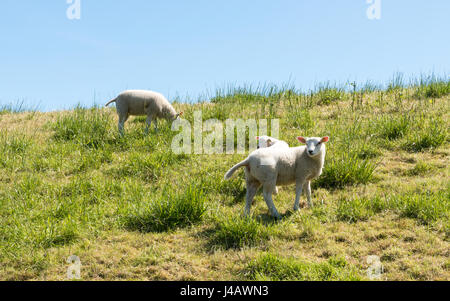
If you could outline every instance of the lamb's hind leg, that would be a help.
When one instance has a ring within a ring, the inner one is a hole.
[[[268,183],[263,185],[263,191],[264,199],[272,215],[273,216],[278,219],[281,219],[281,217],[276,208],[273,202],[272,195],[273,192],[276,186],[276,183]]]
[[[119,119],[118,126],[119,133],[122,137],[124,134],[124,125],[127,120],[128,120],[129,116],[129,114],[127,113],[125,114],[123,114],[119,115]]]
[[[258,190],[261,185],[260,183],[255,181],[250,181],[252,182],[247,182],[246,202],[246,204],[244,213],[247,217],[250,213],[250,210],[255,196]]]

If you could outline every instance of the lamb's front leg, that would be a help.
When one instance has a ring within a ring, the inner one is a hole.
[[[309,181],[307,181],[304,185],[303,189],[305,190],[307,198],[308,205],[311,209],[313,206],[313,205],[311,197],[311,182]]]
[[[145,133],[146,135],[149,134],[149,130],[151,126],[153,120],[152,116],[147,116],[146,123]]]
[[[154,121],[155,127],[155,132],[158,133],[158,122],[156,117]]]
[[[294,206],[294,211],[298,211],[300,207],[299,203],[302,192],[303,183],[301,182],[297,182],[296,185],[296,196]]]

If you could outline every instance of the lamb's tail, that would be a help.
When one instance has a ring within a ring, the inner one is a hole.
[[[249,166],[249,160],[247,157],[247,159],[236,165],[229,170],[225,175],[225,179],[227,180],[231,178],[236,171],[240,168],[244,166]]]
[[[107,107],[111,104],[117,101],[117,98],[116,98],[112,100],[105,105],[105,107]]]

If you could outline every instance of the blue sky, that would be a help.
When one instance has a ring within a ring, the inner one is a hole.
[[[204,93],[229,84],[285,83],[289,80],[298,87],[306,90],[318,82],[328,81],[341,83],[351,80],[385,83],[398,71],[408,76],[434,72],[446,76],[450,69],[450,0],[381,0],[381,20],[369,20],[365,12],[369,6],[365,0],[226,0],[166,0],[162,1],[140,0],[81,0],[81,20],[69,20],[65,14],[69,4],[64,0],[1,0],[0,7],[0,105],[24,100],[28,105],[39,105],[39,109],[46,111],[70,108],[79,103],[91,106],[94,102],[104,104],[124,89],[148,89],[161,92],[171,99],[179,95],[182,100],[194,100]]]

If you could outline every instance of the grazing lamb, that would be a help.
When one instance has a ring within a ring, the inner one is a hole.
[[[106,106],[108,106],[112,103],[116,103],[117,112],[119,116],[119,122],[118,126],[120,135],[123,135],[124,125],[130,115],[135,116],[147,116],[146,125],[146,132],[147,134],[153,120],[155,124],[155,130],[157,130],[157,118],[165,119],[172,122],[184,113],[177,113],[167,99],[161,94],[153,91],[137,90],[129,90],[123,92],[116,98],[107,103]]]
[[[225,179],[229,179],[240,168],[245,166],[246,182],[247,189],[246,200],[245,214],[249,215],[251,205],[258,189],[262,186],[263,190],[264,199],[272,215],[277,218],[281,218],[272,200],[272,194],[277,185],[285,185],[296,184],[296,196],[294,206],[296,212],[299,208],[299,203],[303,188],[306,192],[308,204],[312,208],[310,181],[321,175],[324,163],[326,150],[325,143],[329,141],[329,137],[319,138],[310,138],[298,137],[297,139],[306,146],[284,149],[286,148],[261,148],[252,153],[247,159],[230,169],[225,175]]]

